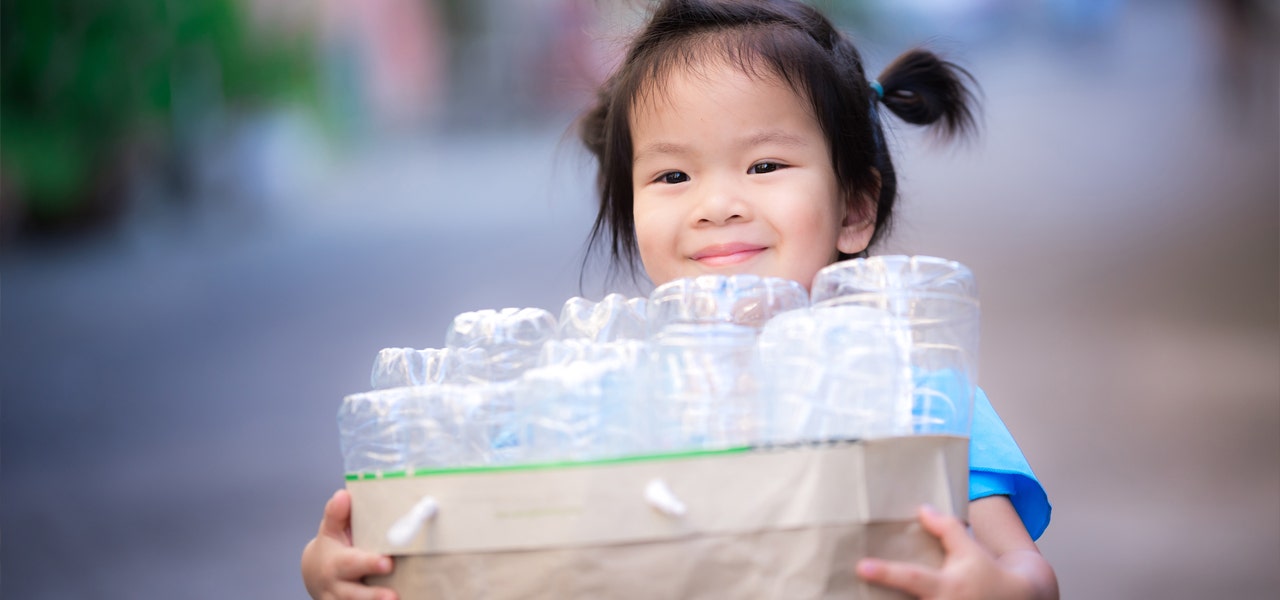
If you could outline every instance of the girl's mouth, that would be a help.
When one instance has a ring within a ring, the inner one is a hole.
[[[766,248],[755,244],[737,243],[719,244],[706,247],[693,254],[690,258],[704,265],[715,267],[737,264],[748,260],[763,252]]]

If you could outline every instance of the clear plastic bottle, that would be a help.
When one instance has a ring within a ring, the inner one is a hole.
[[[875,309],[904,321],[911,331],[910,358],[913,387],[912,429],[915,433],[946,433],[968,436],[978,373],[979,330],[980,311],[975,280],[969,268],[957,262],[933,257],[884,256],[840,262],[826,267],[817,274],[812,289],[813,307],[857,306]]]
[[[747,445],[759,440],[763,417],[759,397],[759,364],[755,329],[728,323],[713,324],[670,324],[652,340],[648,387],[655,417],[652,436],[659,449],[666,450],[709,449]]]

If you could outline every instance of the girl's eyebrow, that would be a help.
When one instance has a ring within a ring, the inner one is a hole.
[[[763,145],[774,144],[796,148],[808,147],[809,143],[804,137],[779,129],[769,129],[754,132],[742,139],[744,147],[751,148]],[[670,142],[653,142],[638,149],[635,154],[633,160],[637,162],[654,156],[669,155],[681,156],[690,154],[693,150],[687,145]]]
[[[791,147],[804,147],[808,146],[808,141],[801,136],[779,129],[769,129],[755,132],[745,138],[745,144],[749,147],[754,147],[769,144],[776,144]]]
[[[674,155],[681,156],[691,154],[691,149],[686,145],[669,142],[655,142],[646,145],[638,149],[632,161],[637,162],[650,157],[664,155]]]

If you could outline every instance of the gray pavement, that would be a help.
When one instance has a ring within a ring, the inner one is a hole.
[[[304,598],[297,562],[328,495],[342,483],[334,413],[343,395],[368,388],[369,364],[381,346],[438,346],[452,314],[484,307],[557,305],[578,291],[578,258],[590,221],[589,174],[556,124],[463,138],[441,137],[384,146],[343,159],[302,192],[241,215],[197,211],[192,218],[147,219],[90,240],[5,248],[0,260],[0,591],[6,598]],[[933,150],[907,130],[899,134],[904,212],[886,252],[933,254],[961,260],[976,271],[984,298],[982,382],[1049,490],[1056,512],[1040,547],[1056,566],[1066,598],[1265,598],[1280,588],[1280,225],[1280,129],[1274,104],[1242,121],[1213,91],[1213,58],[1190,12],[1148,9],[1102,45],[1066,50],[1030,40],[966,57],[987,94],[983,138],[965,150]],[[600,296],[600,278],[589,276],[586,293]]]

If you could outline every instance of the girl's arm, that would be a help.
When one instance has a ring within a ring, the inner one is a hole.
[[[938,600],[982,599],[1001,600],[1057,600],[1059,596],[1056,576],[1029,536],[1021,520],[1006,496],[990,496],[970,502],[969,514],[973,532],[971,537],[963,523],[953,516],[941,514],[927,507],[921,509],[920,518],[925,529],[941,540],[945,554],[944,564],[939,570],[910,563],[865,559],[857,564],[857,574],[869,582],[904,591],[923,599]]]
[[[396,593],[390,589],[365,586],[360,580],[367,575],[390,573],[393,567],[391,558],[352,547],[350,533],[351,500],[347,491],[340,490],[327,502],[317,536],[306,545],[302,554],[301,569],[305,587],[314,600],[396,600]]]
[[[1055,600],[1059,597],[1056,576],[1050,564],[1041,554],[1007,496],[990,496],[970,502],[969,517],[973,536],[980,545],[996,557],[997,562],[1008,572],[1021,577],[1031,584],[1033,593],[1028,598]]]

